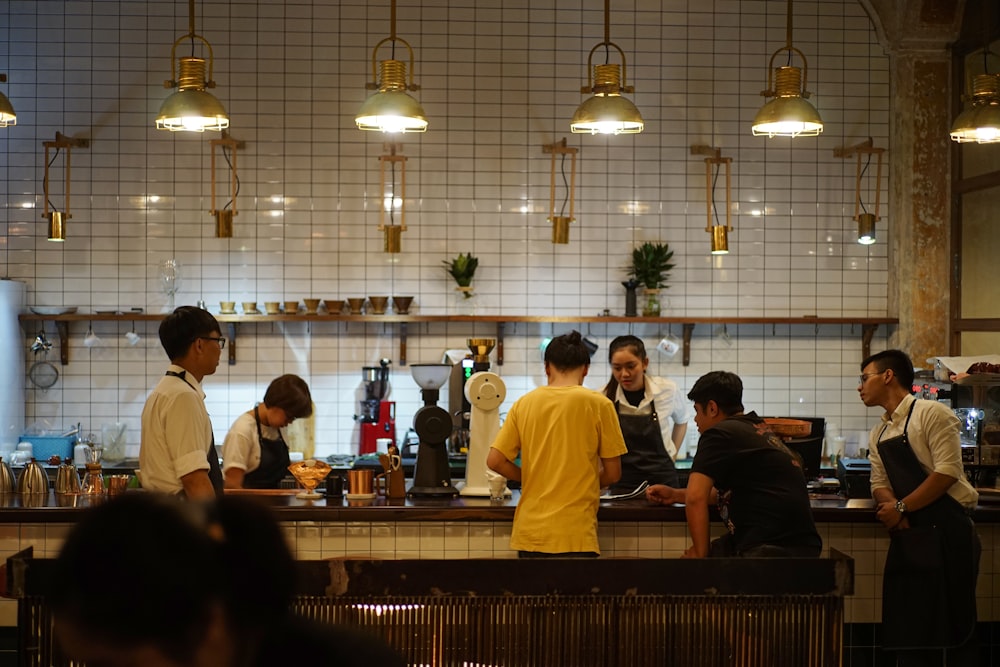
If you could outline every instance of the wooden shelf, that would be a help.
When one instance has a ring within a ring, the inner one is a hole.
[[[282,322],[352,322],[370,324],[386,323],[399,325],[400,346],[399,365],[405,365],[408,323],[436,323],[447,322],[494,323],[497,329],[496,338],[497,365],[503,365],[503,342],[506,323],[586,323],[683,325],[683,366],[690,364],[690,342],[695,326],[700,324],[769,325],[861,325],[863,357],[870,355],[870,343],[879,325],[898,325],[898,318],[884,317],[821,317],[817,316],[747,317],[686,316],[664,317],[585,316],[475,315],[434,315],[362,314],[358,315],[321,313],[315,314],[281,314],[270,315],[215,314],[216,319],[227,328],[229,364],[236,365],[237,325]],[[68,327],[71,322],[118,321],[158,321],[165,318],[165,313],[123,313],[78,313],[55,315],[21,314],[18,319],[23,322],[42,321],[54,321],[60,334],[60,360],[63,365],[68,364]]]

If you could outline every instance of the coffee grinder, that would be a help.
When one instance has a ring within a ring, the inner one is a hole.
[[[377,452],[377,440],[381,438],[390,438],[394,443],[396,439],[395,420],[395,403],[383,400],[389,392],[388,367],[391,361],[383,357],[378,367],[368,366],[362,368],[364,385],[364,398],[360,403],[360,414],[354,417],[360,424],[360,438],[359,455],[369,454]]]
[[[489,355],[495,346],[495,339],[467,339],[467,344],[472,354],[454,365],[451,372],[451,383],[449,387],[449,408],[453,417],[455,433],[452,438],[452,453],[459,453],[462,448],[468,448],[469,441],[471,406],[465,391],[466,384],[475,373],[489,371],[490,365]]]
[[[500,429],[499,409],[506,396],[506,386],[497,374],[485,370],[474,374],[465,385],[466,396],[471,405],[469,446],[466,462],[466,476],[460,492],[461,496],[491,496],[489,477],[497,474],[488,469],[486,462],[490,447]],[[505,495],[511,495],[508,489]]]
[[[424,404],[414,415],[413,428],[419,438],[419,442],[414,471],[413,483],[406,495],[413,497],[451,497],[458,493],[452,483],[446,441],[452,432],[453,425],[449,412],[438,406],[439,390],[449,379],[451,368],[448,364],[415,364],[411,366],[412,376],[420,388]]]

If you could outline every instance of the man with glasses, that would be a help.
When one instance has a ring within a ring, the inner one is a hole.
[[[883,408],[881,420],[870,432],[871,489],[878,519],[889,532],[890,542],[883,573],[882,647],[897,651],[898,666],[954,666],[979,665],[976,642],[976,584],[981,546],[970,516],[978,501],[978,493],[966,479],[961,458],[960,423],[953,411],[938,401],[916,400],[911,393],[914,371],[910,358],[901,350],[887,350],[870,356],[862,362],[858,391],[865,406]]]
[[[651,485],[646,492],[648,501],[660,504],[685,503],[686,517],[693,544],[683,555],[689,558],[716,556],[771,557],[815,557],[820,555],[823,544],[814,524],[803,469],[793,454],[755,412],[745,413],[742,401],[743,381],[734,373],[714,370],[698,379],[688,394],[695,407],[695,422],[701,435],[686,489],[676,489],[662,485]],[[710,542],[709,504],[715,504],[728,530],[726,534]]]
[[[218,322],[207,310],[190,306],[180,306],[163,320],[159,328],[159,339],[170,361],[168,369],[146,400],[141,419],[140,468],[143,488],[174,494],[183,494],[190,499],[213,498],[222,494],[223,482],[218,456],[215,449],[212,425],[204,402],[205,394],[200,384],[205,376],[215,373],[225,344]]]

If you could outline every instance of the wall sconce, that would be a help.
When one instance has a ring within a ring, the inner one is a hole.
[[[874,147],[872,138],[861,143],[847,148],[834,150],[834,156],[846,159],[856,155],[857,161],[855,184],[855,209],[853,218],[858,224],[858,231],[857,242],[862,245],[870,245],[876,242],[875,223],[881,219],[879,215],[881,182],[882,178],[882,160],[885,149]],[[870,164],[872,154],[877,155],[877,166],[875,182],[875,205],[874,212],[868,212],[861,197],[861,181]],[[862,169],[862,155],[867,155],[866,163]]]
[[[195,19],[194,0],[189,0],[189,32],[175,40],[171,50],[171,79],[164,82],[164,88],[178,88],[162,104],[156,119],[156,127],[161,130],[203,132],[207,130],[222,130],[229,127],[229,119],[224,107],[218,99],[205,90],[216,86],[212,77],[214,61],[212,48],[207,39],[195,33]],[[177,76],[174,63],[177,46],[185,39],[190,39],[193,47],[196,39],[203,43],[208,53],[206,78],[206,60],[192,56],[179,58],[179,76]]]
[[[706,180],[706,198],[707,220],[705,231],[711,234],[711,254],[715,255],[728,254],[728,233],[734,230],[731,224],[731,166],[732,158],[722,157],[720,149],[699,145],[691,146],[691,154],[698,154],[711,156],[705,158]],[[726,215],[725,224],[720,224],[714,201],[715,185],[718,177],[719,165],[725,165],[725,207]],[[715,168],[713,175],[713,164]]]
[[[405,219],[406,196],[405,187],[405,170],[407,157],[397,154],[397,150],[401,150],[401,144],[387,143],[384,148],[390,152],[380,156],[380,187],[379,191],[381,199],[379,209],[379,222],[378,229],[384,233],[384,252],[394,254],[401,252],[401,233],[407,230]],[[396,181],[395,176],[397,162],[400,166],[400,188],[399,195],[400,225],[395,225],[394,220],[396,194],[395,185]],[[387,190],[386,166],[388,162],[391,166]],[[388,225],[385,221],[387,206],[389,210]]]
[[[786,45],[773,53],[769,61],[767,89],[761,92],[762,97],[775,99],[768,102],[758,111],[753,122],[752,130],[753,136],[815,136],[823,132],[823,123],[817,111],[807,99],[811,95],[806,89],[808,74],[808,66],[804,54],[792,45],[792,27],[793,21],[792,0],[787,0]],[[804,64],[802,69],[789,65],[773,68],[776,55],[787,50],[790,63],[793,52],[798,55]]]
[[[587,86],[581,88],[581,93],[585,94],[593,92],[593,96],[582,103],[575,112],[570,125],[572,133],[597,134],[634,134],[641,133],[644,127],[644,122],[638,109],[631,101],[621,96],[622,92],[633,94],[635,89],[627,84],[627,67],[625,55],[619,46],[610,41],[610,0],[604,0],[604,41],[594,46],[589,53],[587,66],[588,80]],[[603,45],[606,49],[606,60],[612,46],[621,56],[621,65],[608,63],[593,66],[593,78],[591,78],[591,69],[594,52]]]
[[[89,148],[89,140],[80,138],[69,138],[57,131],[55,141],[43,141],[45,152],[45,163],[43,185],[43,213],[42,217],[48,219],[48,241],[64,242],[66,238],[66,223],[72,216],[70,212],[71,170],[71,148]],[[50,202],[50,168],[62,149],[65,149],[65,211],[60,211]],[[56,149],[51,159],[49,157],[50,149]]]
[[[405,91],[417,91],[420,87],[414,83],[414,60],[412,48],[408,42],[396,36],[396,0],[391,1],[391,27],[390,36],[380,41],[375,47],[372,54],[373,81],[366,84],[366,89],[379,91],[366,99],[355,119],[358,129],[369,131],[381,131],[387,133],[425,132],[428,125],[422,105]],[[387,42],[392,42],[394,54],[396,42],[403,44],[409,53],[410,67],[410,81],[406,82],[406,63],[393,59],[380,61],[381,79],[376,74],[376,58],[379,48]]]
[[[6,127],[10,125],[16,125],[16,114],[11,103],[4,93],[0,91],[0,128]],[[4,83],[8,80],[6,74],[0,72],[0,83]]]
[[[576,169],[577,148],[567,146],[565,137],[559,142],[543,146],[543,153],[551,153],[550,204],[548,220],[552,223],[552,244],[569,244],[569,226],[571,222],[575,221],[574,212]],[[556,155],[561,155],[561,170],[563,182],[566,193],[559,215],[556,214],[555,205],[556,183]],[[565,161],[566,155],[571,155],[571,174],[568,182],[565,173]],[[569,206],[569,216],[563,215],[568,200]]]
[[[239,192],[240,184],[237,171],[237,150],[245,148],[245,142],[235,140],[224,130],[221,139],[210,140],[211,152],[210,175],[211,187],[210,214],[214,216],[216,221],[215,234],[216,238],[233,238],[233,217],[238,214],[236,203],[236,198]],[[221,210],[216,208],[216,147],[219,147],[230,171],[230,199]]]
[[[950,134],[952,140],[959,143],[975,142],[980,143],[1000,143],[1000,74],[989,74],[988,56],[993,55],[987,46],[983,47],[983,74],[975,74],[966,83],[966,90],[971,89],[971,93],[962,94],[962,101],[968,104],[954,121]]]

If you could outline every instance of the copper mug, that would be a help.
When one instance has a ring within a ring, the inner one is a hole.
[[[347,472],[348,478],[348,493],[352,495],[374,495],[374,475],[372,469],[352,469]]]

